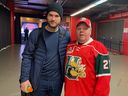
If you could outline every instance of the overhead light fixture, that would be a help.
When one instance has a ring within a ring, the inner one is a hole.
[[[74,16],[79,14],[92,8],[105,2],[109,0],[99,0],[91,4],[80,10],[70,15],[70,16]]]

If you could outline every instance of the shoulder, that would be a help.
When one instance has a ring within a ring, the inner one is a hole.
[[[70,35],[69,31],[65,29],[61,26],[59,26],[60,34],[63,34],[65,38],[69,41],[70,41]]]
[[[35,28],[35,30],[34,28],[30,34],[31,35],[33,35],[38,34],[39,28]]]
[[[61,31],[65,31],[65,29],[60,25],[58,26]]]
[[[30,33],[29,38],[30,39],[37,39],[40,32],[40,28],[34,28],[36,29],[32,29],[34,30]]]
[[[69,32],[69,31],[65,29],[61,26],[59,26],[60,32],[70,33]]]
[[[104,46],[104,44],[99,41],[95,40],[93,40],[93,42],[91,44],[98,53],[104,54],[108,54],[107,48]]]
[[[97,47],[99,46],[99,47],[105,47],[104,44],[100,42],[101,41],[93,40],[93,42],[92,43],[94,44],[94,46],[97,46]],[[97,45],[98,45],[98,46]]]

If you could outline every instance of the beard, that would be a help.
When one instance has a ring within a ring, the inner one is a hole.
[[[57,22],[51,21],[49,23],[48,21],[48,26],[52,28],[57,28],[59,24],[55,23]]]

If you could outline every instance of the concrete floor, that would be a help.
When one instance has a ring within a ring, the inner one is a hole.
[[[20,71],[21,55],[22,52],[24,47],[23,45],[13,45],[15,46],[11,46],[3,50],[0,50],[0,96],[20,96],[19,82],[18,82]],[[120,55],[114,55],[112,54],[110,55],[111,59],[111,71],[112,75],[111,84],[111,89],[110,96],[128,96],[128,56]],[[63,92],[62,95],[63,96]]]

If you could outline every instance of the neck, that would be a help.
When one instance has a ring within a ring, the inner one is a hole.
[[[57,32],[58,31],[58,27],[56,27],[54,28],[47,25],[45,28],[50,32]]]
[[[78,40],[80,41],[77,41],[81,44],[85,44],[84,43],[88,42],[91,37],[88,38],[83,41]]]

